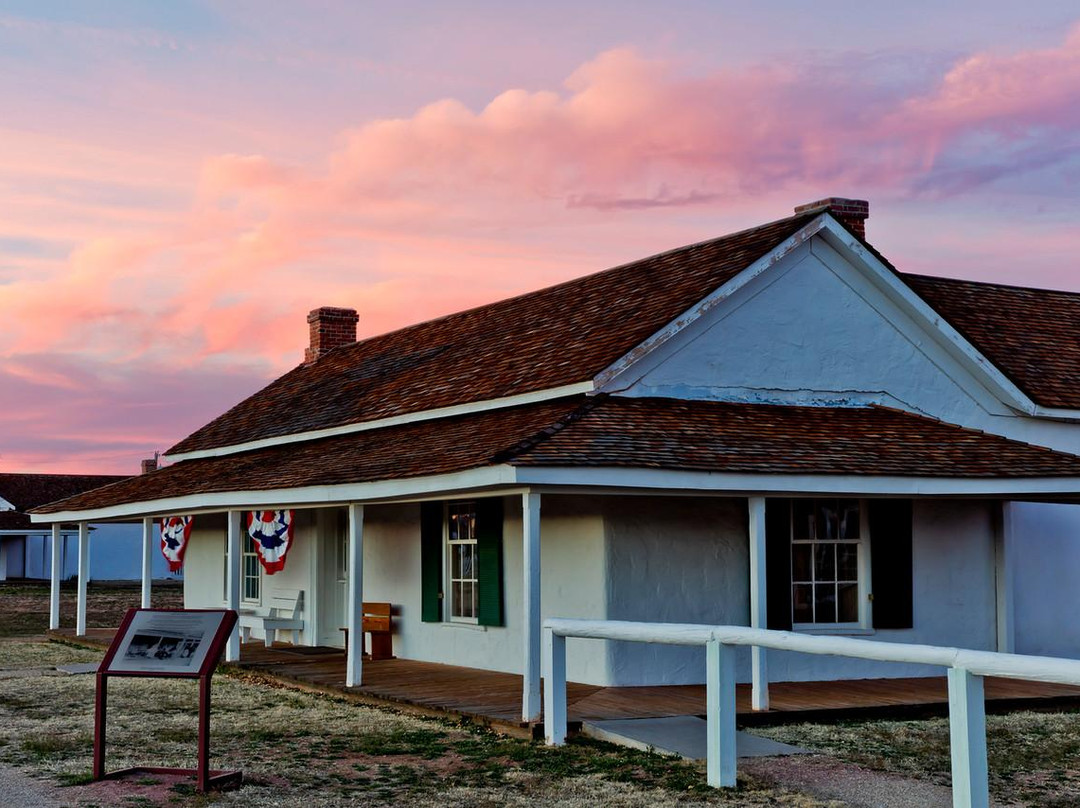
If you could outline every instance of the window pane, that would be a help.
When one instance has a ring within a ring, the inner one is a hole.
[[[838,504],[836,500],[822,500],[818,502],[818,539],[834,540],[837,538],[838,528]]]
[[[843,539],[856,539],[860,537],[860,528],[859,505],[858,500],[841,500],[839,503],[839,523],[838,538]]]
[[[461,557],[463,546],[461,545],[453,545],[450,547],[451,567],[451,579],[461,579]]]
[[[462,613],[458,616],[467,617],[476,617],[475,598],[475,585],[471,582],[463,582],[461,586],[462,590]]]
[[[814,572],[816,581],[835,581],[835,546],[832,544],[818,544],[814,546]]]
[[[811,557],[813,544],[794,544],[792,548],[792,573],[794,582],[807,581],[811,581]]]
[[[471,579],[475,578],[474,571],[474,563],[475,545],[470,544],[461,546],[462,554],[461,569],[461,573],[460,577],[464,579]]]
[[[858,599],[858,588],[857,584],[838,584],[839,602],[839,622],[857,622],[859,618]]]
[[[812,596],[812,585],[806,584],[797,584],[793,586],[793,621],[796,623],[809,623],[813,622]]]
[[[813,500],[796,500],[792,502],[793,514],[793,540],[808,540],[816,538],[817,534],[815,527],[814,504]]]
[[[835,584],[819,584],[814,587],[815,601],[815,622],[820,623],[836,623],[836,599]]]
[[[858,581],[858,562],[857,545],[853,544],[841,544],[837,546],[837,579],[841,581]]]

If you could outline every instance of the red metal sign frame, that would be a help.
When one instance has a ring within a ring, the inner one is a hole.
[[[229,638],[238,621],[237,612],[230,610],[212,610],[178,609],[173,610],[129,609],[96,673],[95,725],[93,767],[93,780],[114,779],[137,773],[164,774],[182,774],[195,777],[197,791],[201,793],[213,788],[221,788],[242,783],[242,771],[211,771],[209,766],[210,714],[211,678],[223,654]],[[197,765],[196,769],[160,767],[133,767],[105,773],[107,701],[107,684],[110,677],[178,678],[199,680],[199,720],[197,746]],[[109,671],[110,666],[130,628],[135,616],[138,612],[193,612],[222,614],[222,619],[214,635],[202,664],[197,671]]]

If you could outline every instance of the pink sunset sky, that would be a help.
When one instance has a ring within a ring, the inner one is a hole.
[[[796,1],[458,3],[0,1],[0,471],[136,473],[140,459],[167,447],[301,360],[307,337],[306,311],[322,304],[357,308],[363,337],[787,215],[795,205],[832,194],[870,199],[869,240],[903,270],[1080,291],[1080,12],[1074,2],[1009,3]]]

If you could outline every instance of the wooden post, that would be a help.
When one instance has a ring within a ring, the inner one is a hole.
[[[204,793],[209,790],[210,780],[210,687],[212,673],[199,678],[199,721],[197,745],[197,792]]]
[[[711,639],[706,645],[707,747],[707,780],[709,785],[715,787],[734,787],[736,783],[736,745],[735,648]]]
[[[750,586],[750,624],[752,628],[767,628],[766,566],[765,498],[758,496],[748,497],[749,522]],[[763,711],[769,709],[768,675],[767,668],[767,653],[765,647],[753,646],[751,650],[752,670],[752,710]]]
[[[562,745],[565,741],[567,729],[566,660],[565,637],[556,634],[549,628],[544,628],[544,643],[546,652],[544,656],[544,718],[545,740],[548,745]]]
[[[227,581],[227,600],[229,609],[239,612],[240,604],[241,576],[241,534],[242,528],[240,511],[229,511],[227,518]],[[226,661],[238,661],[240,657],[240,645],[239,620],[230,635],[226,648]]]
[[[362,685],[362,658],[364,647],[363,618],[363,530],[364,508],[362,504],[351,503],[348,507],[348,560],[349,566],[347,623],[349,631],[347,644],[346,687],[356,687]]]
[[[143,536],[142,557],[141,608],[146,609],[151,608],[152,571],[154,543],[154,520],[150,517],[144,517],[142,521]]]
[[[995,586],[997,651],[1005,653],[1013,653],[1015,648],[1014,607],[1014,570],[1013,557],[1015,541],[1014,536],[1014,503],[1002,500],[995,524]]]
[[[541,632],[542,626],[541,603],[540,494],[528,492],[522,494],[523,555],[523,676],[522,721],[529,722],[539,720],[542,708],[541,699]]]
[[[60,588],[62,573],[63,554],[61,525],[54,522],[51,526],[52,533],[51,540],[51,579],[50,602],[50,619],[49,626],[51,630],[60,629]]]
[[[949,717],[952,765],[953,808],[988,808],[989,804],[984,691],[982,676],[976,675],[963,668],[949,668],[948,673]]]
[[[87,590],[89,575],[89,524],[81,521],[78,525],[78,578],[76,636],[85,636],[87,631]]]
[[[95,724],[95,730],[93,752],[93,779],[97,781],[102,779],[105,774],[106,717],[107,713],[107,675],[99,670],[96,675]]]

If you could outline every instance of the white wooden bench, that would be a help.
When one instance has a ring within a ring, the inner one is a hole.
[[[279,589],[271,592],[269,607],[257,610],[241,611],[239,615],[242,642],[248,643],[252,627],[264,631],[266,648],[272,647],[277,630],[288,630],[292,632],[292,645],[299,646],[299,635],[305,624],[300,616],[303,605],[303,590],[293,589]]]

